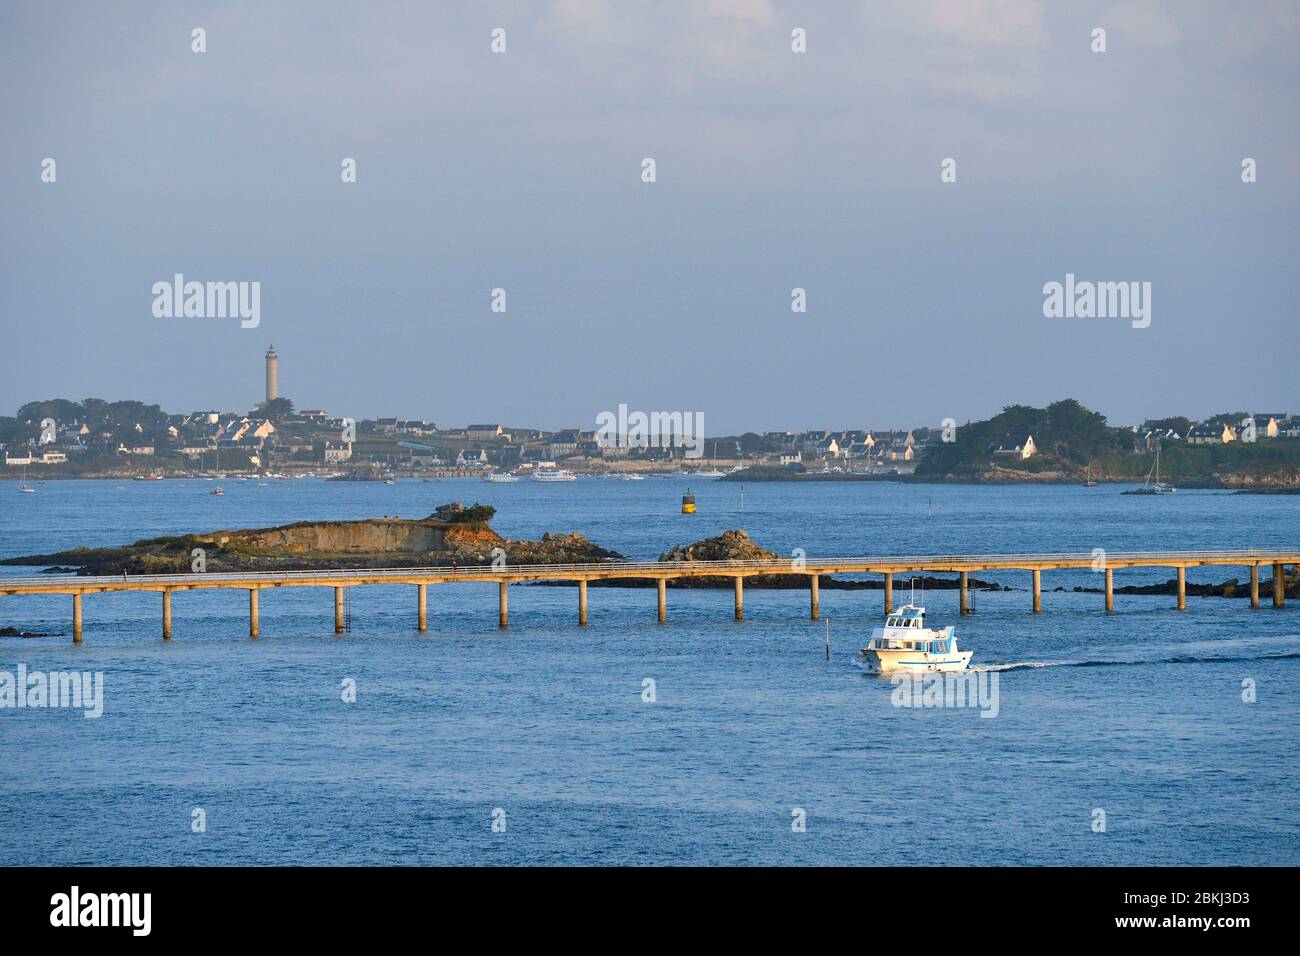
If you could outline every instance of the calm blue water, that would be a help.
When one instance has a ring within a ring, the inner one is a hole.
[[[1018,590],[978,595],[978,614],[959,622],[960,639],[999,674],[1000,714],[892,707],[890,681],[865,676],[854,656],[882,611],[880,591],[822,591],[833,655],[825,661],[822,625],[808,621],[806,592],[746,591],[746,621],[731,620],[731,591],[669,591],[669,624],[656,626],[654,590],[591,589],[589,627],[578,630],[573,588],[512,587],[510,631],[497,632],[495,585],[431,587],[429,633],[416,634],[414,587],[376,587],[353,592],[353,633],[334,637],[331,591],[288,589],[261,593],[262,640],[248,640],[244,591],[177,593],[174,641],[161,642],[159,595],[113,594],[87,597],[84,645],[71,645],[69,597],[0,598],[0,625],[63,633],[47,639],[0,638],[0,670],[103,670],[106,715],[93,721],[67,710],[0,710],[0,864],[712,863],[905,864],[1300,864],[1300,609],[1250,611],[1246,600],[1193,599],[1180,615],[1169,597],[1117,596],[1117,614],[1103,614],[1101,596],[1051,590],[1100,584],[1100,574],[1046,572],[1043,615],[1031,615],[1027,573],[986,575]],[[117,543],[160,534],[386,514],[420,517],[448,499],[497,505],[496,529],[514,538],[574,529],[633,558],[652,559],[666,548],[739,526],[774,551],[837,554],[1294,547],[1300,530],[1300,499],[1186,491],[1160,499],[1124,497],[1116,489],[928,487],[881,484],[748,485],[742,515],[735,484],[695,483],[701,514],[678,515],[681,480],[494,485],[469,480],[426,483],[225,482],[225,497],[209,496],[210,482],[48,482],[30,497],[0,486],[0,556]],[[926,595],[932,623],[957,622],[955,590]],[[1167,579],[1171,572],[1118,571],[1116,585]],[[1246,576],[1245,569],[1191,570],[1191,582]],[[207,832],[190,832],[193,808],[206,810]],[[807,811],[807,832],[791,832],[794,807]],[[1258,701],[1242,703],[1242,679],[1256,681]],[[657,703],[641,702],[643,679],[656,681]],[[356,704],[339,699],[346,678],[357,682]],[[491,831],[493,809],[505,810],[506,832]],[[1106,811],[1106,833],[1093,833],[1094,808]]]

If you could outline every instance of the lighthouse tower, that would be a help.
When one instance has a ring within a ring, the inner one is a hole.
[[[265,360],[265,378],[266,402],[268,403],[278,398],[278,370],[277,365],[278,357],[273,345],[267,349]]]

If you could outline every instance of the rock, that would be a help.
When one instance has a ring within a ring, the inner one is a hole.
[[[680,545],[659,555],[662,562],[731,560],[744,561],[774,560],[780,556],[753,542],[744,530],[729,530],[716,537],[702,540],[689,545]],[[746,576],[745,587],[764,589],[805,589],[809,587],[809,574],[793,572]],[[832,590],[878,590],[884,588],[883,579],[856,580],[838,579],[828,574],[818,574],[819,587]],[[709,577],[679,578],[669,580],[669,586],[676,588],[732,588],[733,581],[725,576]],[[921,589],[955,589],[960,586],[958,578],[938,578],[916,575],[914,580]],[[602,583],[608,586],[655,586],[651,579],[618,579]],[[970,578],[967,586],[974,590],[1000,590],[1000,585]]]
[[[202,549],[207,571],[248,571],[466,566],[491,563],[498,548],[505,552],[508,564],[581,563],[621,558],[618,553],[601,548],[579,534],[559,535],[548,533],[539,541],[508,541],[491,529],[487,521],[496,513],[491,506],[451,504],[441,506],[427,518],[410,520],[393,517],[327,522],[302,522],[270,528],[228,531],[147,539],[116,548],[80,549],[48,555],[34,555],[8,559],[0,563],[15,565],[74,565],[81,575],[123,575],[190,573],[193,548]]]
[[[21,631],[12,627],[0,627],[0,637],[37,638],[47,637],[51,636],[50,634]]]
[[[659,560],[664,562],[679,561],[750,560],[771,560],[778,557],[775,553],[760,547],[750,539],[745,531],[737,529],[727,531],[717,537],[701,540],[689,545],[680,545],[659,555]]]
[[[461,502],[451,502],[437,507],[431,517],[449,523],[485,523],[490,521],[497,511],[494,507],[477,503],[467,509]]]

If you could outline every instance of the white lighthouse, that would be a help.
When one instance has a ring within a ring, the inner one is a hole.
[[[277,365],[278,357],[274,347],[270,345],[265,356],[265,388],[266,394],[265,401],[269,403],[278,397],[278,370]]]

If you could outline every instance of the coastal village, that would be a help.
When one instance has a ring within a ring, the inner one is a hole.
[[[28,403],[13,417],[0,417],[0,448],[6,477],[172,477],[234,473],[311,474],[374,480],[405,476],[467,476],[563,469],[575,474],[694,473],[744,469],[751,479],[806,475],[897,478],[979,473],[985,478],[1045,480],[1083,470],[1091,477],[1130,480],[1148,470],[1144,461],[1158,447],[1164,449],[1172,472],[1180,471],[1177,449],[1199,449],[1215,466],[1235,459],[1223,449],[1251,446],[1241,460],[1300,480],[1300,416],[1285,412],[1230,412],[1199,420],[1173,416],[1115,428],[1074,401],[1060,402],[1044,410],[1013,406],[990,422],[890,428],[823,428],[703,437],[694,456],[678,442],[637,440],[577,426],[550,430],[493,422],[443,427],[425,418],[385,417],[355,420],[324,409],[299,409],[278,391],[278,355],[272,347],[266,354],[265,397],[245,412],[209,409],[174,414],[137,401],[57,400]],[[1060,422],[1069,416],[1072,430],[1062,436]],[[1203,449],[1218,449],[1211,460]],[[959,448],[964,459],[950,460]]]

